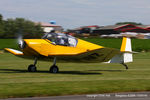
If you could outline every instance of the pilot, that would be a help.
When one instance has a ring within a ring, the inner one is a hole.
[[[47,38],[54,44],[56,44],[56,40],[57,34],[56,36],[55,30],[52,30],[48,33]]]
[[[62,36],[57,36],[57,44],[60,45],[64,45],[65,43],[65,42]]]
[[[55,30],[52,30],[48,33],[55,33]]]

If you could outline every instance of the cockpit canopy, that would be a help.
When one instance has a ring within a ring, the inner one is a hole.
[[[49,33],[45,34],[42,38],[45,39],[47,39],[51,41],[53,44],[66,46],[75,47],[76,47],[78,40],[74,37],[73,36],[62,33]]]

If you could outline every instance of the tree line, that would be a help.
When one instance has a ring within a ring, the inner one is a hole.
[[[14,18],[16,19],[9,18],[5,20],[4,20],[2,15],[0,13],[0,38],[16,38],[18,36],[23,35],[24,38],[40,38],[42,36],[43,30],[44,29],[42,29],[40,24],[36,24],[33,22],[29,20],[27,20],[23,18]]]
[[[114,25],[122,25],[126,24],[139,25],[144,25],[142,23],[132,22],[119,22]]]

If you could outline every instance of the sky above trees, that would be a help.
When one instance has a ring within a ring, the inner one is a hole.
[[[67,29],[68,28],[73,28],[86,25],[109,25],[114,24],[118,22],[126,22],[124,21],[131,22],[139,22],[145,24],[150,24],[149,17],[150,19],[150,8],[149,3],[150,5],[150,0],[0,0],[1,1],[0,6],[0,13],[3,15],[4,19],[8,18],[12,18],[21,17],[34,21],[38,22],[40,21],[44,22],[48,22],[51,20],[55,20],[57,24],[62,26]]]

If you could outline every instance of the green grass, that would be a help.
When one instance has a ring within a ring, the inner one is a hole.
[[[18,48],[17,41],[16,39],[0,39],[0,49],[8,48],[12,48],[17,49]]]
[[[122,39],[109,39],[93,38],[81,38],[83,39],[90,42],[100,45],[107,47],[120,49],[121,45]],[[132,45],[133,51],[139,51],[137,52],[144,51],[150,51],[150,47],[149,42],[150,44],[150,39],[144,39],[146,40],[138,39],[132,39]],[[18,49],[18,47],[16,39],[0,39],[0,49],[9,48],[7,47],[11,48]]]
[[[84,40],[94,43],[100,45],[107,47],[120,49],[122,41],[122,39],[109,39],[95,38],[85,38]],[[143,39],[145,40],[141,39],[131,39],[132,43],[132,47],[133,51],[139,51],[137,52],[144,51],[150,51],[150,47],[149,42],[150,44],[150,39]]]
[[[3,53],[1,54],[0,55],[0,98],[17,97],[22,97],[45,96],[65,95],[82,94],[106,93],[115,92],[138,91],[150,91],[150,61],[150,53],[141,53],[134,55],[134,59],[135,58],[133,63],[129,63],[129,70],[125,70],[125,69],[122,65],[118,64],[114,64],[94,63],[57,63],[60,69],[60,73],[56,74],[52,74],[48,72],[50,65],[52,65],[52,62],[49,62],[39,61],[37,66],[38,68],[38,72],[32,73],[26,71],[29,64],[33,63],[33,60],[30,60],[19,58],[7,53]]]

